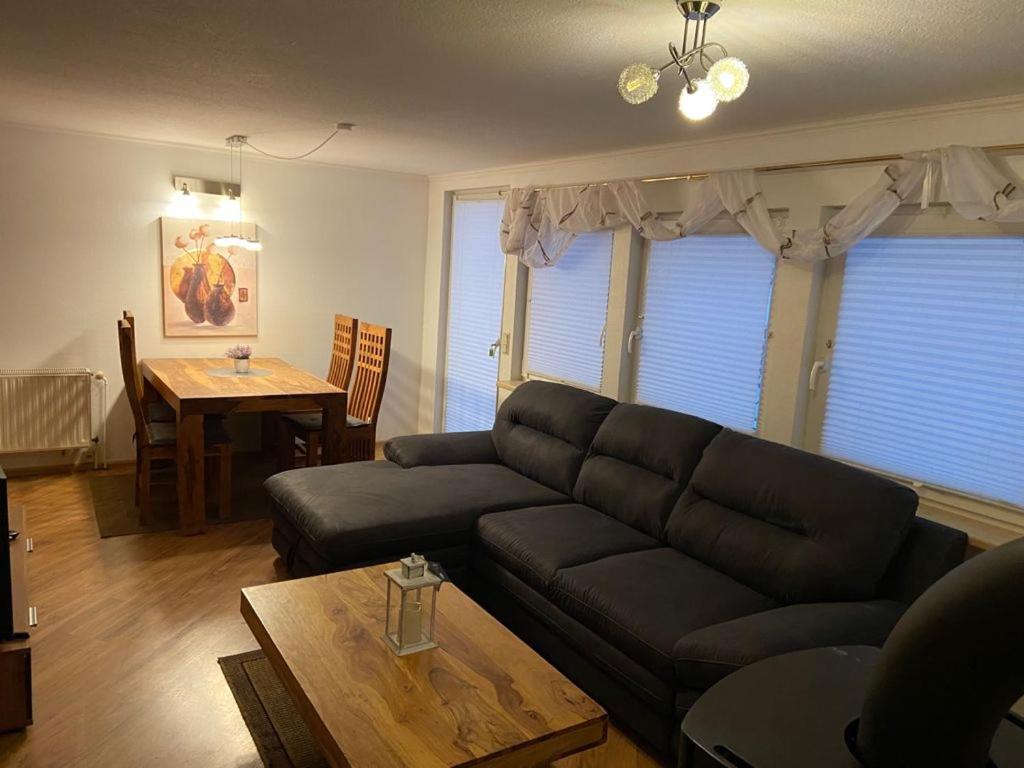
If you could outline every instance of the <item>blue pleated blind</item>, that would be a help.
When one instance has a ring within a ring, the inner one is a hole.
[[[645,289],[643,335],[639,347],[637,375],[637,401],[692,414],[747,432],[757,430],[765,348],[776,260],[748,236],[690,236],[680,240],[651,243]]]
[[[498,239],[503,203],[499,200],[467,201],[454,202],[450,270],[447,354],[444,402],[444,431],[467,431],[491,428],[494,420],[499,356],[489,357],[489,348],[500,336],[505,261]]]
[[[613,238],[611,230],[578,235],[568,251],[554,267],[531,270],[529,319],[527,333],[527,373],[577,384],[596,390],[601,386],[604,359],[603,336],[607,313]]]
[[[1024,506],[1024,239],[1017,237],[906,237],[867,239],[848,253],[828,391],[821,449],[828,454],[930,484]]]

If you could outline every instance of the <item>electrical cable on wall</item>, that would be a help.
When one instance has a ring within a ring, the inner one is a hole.
[[[341,131],[351,131],[356,125],[352,123],[340,122],[335,125],[333,130],[324,140],[308,151],[294,156],[286,156],[274,154],[266,151],[255,146],[249,141],[248,137],[241,137],[243,142],[253,150],[260,154],[274,159],[285,160],[299,160],[310,156],[322,148],[327,144]]]

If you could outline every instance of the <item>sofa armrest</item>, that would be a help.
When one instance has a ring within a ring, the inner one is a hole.
[[[882,645],[905,610],[905,604],[888,600],[790,605],[709,626],[685,635],[674,645],[673,656],[677,681],[683,687],[704,690],[737,669],[768,657],[801,650],[840,645]]]
[[[420,466],[466,464],[490,464],[500,462],[489,431],[452,433],[413,435],[393,438],[386,442],[384,449],[385,458],[405,468]]]

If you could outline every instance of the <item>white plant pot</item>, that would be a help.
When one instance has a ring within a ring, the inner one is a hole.
[[[245,374],[249,372],[250,360],[246,358],[247,359],[234,359],[234,366],[236,373],[241,374]]]

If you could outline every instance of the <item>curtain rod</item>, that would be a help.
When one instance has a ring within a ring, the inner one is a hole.
[[[894,154],[812,161],[756,167],[752,170],[758,173],[768,173],[840,166],[891,162],[903,159],[903,155]],[[602,182],[592,182],[580,184],[567,184],[545,185],[533,187],[540,190],[551,189],[559,189],[598,184],[602,185],[633,180],[643,183],[674,181],[697,181],[706,179],[713,171],[700,171],[667,176],[650,177],[639,179],[620,179]],[[1014,144],[991,145],[980,148],[987,152],[1024,152],[1024,142]]]

